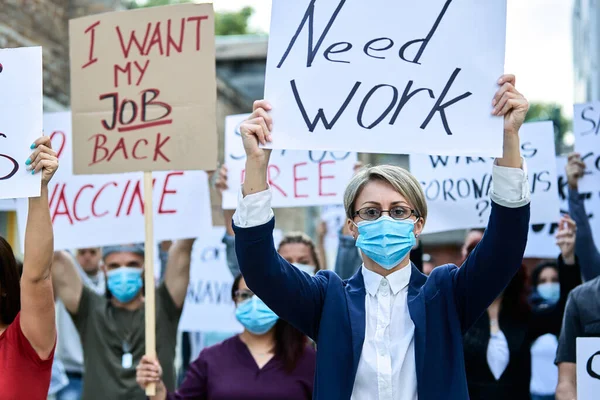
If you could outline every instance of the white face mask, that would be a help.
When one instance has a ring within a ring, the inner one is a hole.
[[[314,276],[315,274],[315,266],[305,264],[297,263],[295,263],[291,264],[300,270],[305,272],[311,276]]]

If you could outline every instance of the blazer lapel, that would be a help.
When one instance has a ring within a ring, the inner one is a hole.
[[[424,357],[426,345],[425,341],[426,337],[426,317],[424,295],[420,295],[422,287],[428,278],[424,275],[411,263],[411,276],[408,289],[408,306],[410,315],[415,327],[415,332],[414,336],[415,344],[415,358],[418,378],[422,376],[424,365]]]
[[[357,370],[360,357],[365,336],[366,317],[365,310],[365,296],[366,292],[361,268],[348,280],[345,291],[347,300],[349,317],[352,333],[353,359],[353,371],[355,376]]]

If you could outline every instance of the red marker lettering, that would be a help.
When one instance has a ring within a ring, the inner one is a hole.
[[[171,47],[173,47],[176,52],[181,53],[183,48],[184,34],[185,24],[185,20],[183,17],[181,20],[181,26],[179,38],[179,44],[177,45],[174,40],[171,34],[171,18],[167,22],[167,46],[166,54],[168,58],[171,53]]]
[[[197,17],[188,17],[187,20],[188,22],[192,21],[196,21],[196,49],[198,52],[201,48],[201,24],[202,20],[207,20],[209,16],[199,16]]]
[[[116,29],[119,40],[121,47],[122,52],[125,58],[128,58],[133,44],[137,47],[139,55],[143,56],[145,54],[144,50],[146,47],[149,35],[150,35],[151,23],[148,23],[142,44],[138,41],[135,31],[131,31],[128,42],[126,46],[124,42],[123,36],[119,27],[117,25]]]
[[[145,52],[145,55],[149,55],[150,52],[152,48],[156,45],[158,45],[159,53],[162,56],[164,52],[163,51],[162,39],[160,29],[160,22],[157,22],[150,42]]]
[[[87,184],[80,188],[80,189],[77,193],[74,199],[73,208],[73,215],[75,219],[76,220],[80,222],[88,220],[91,217],[87,216],[81,219],[78,215],[77,210],[78,201],[80,196],[85,189],[92,189],[95,187],[91,184]]]
[[[164,201],[167,194],[177,194],[177,190],[168,190],[167,188],[169,180],[172,176],[183,176],[185,172],[171,172],[166,175],[163,187],[161,198],[159,203],[158,214],[175,214],[177,211],[174,209],[167,210],[163,209]]]
[[[138,140],[135,144],[132,151],[132,157],[137,160],[147,159],[148,157],[146,156],[138,157],[136,152],[137,148],[140,143],[144,143],[147,147],[148,143],[148,140],[141,138],[143,139]]]
[[[100,23],[100,21],[98,21],[88,27],[84,32],[85,34],[90,33],[90,40],[89,53],[88,62],[83,65],[81,69],[84,69],[98,61],[98,58],[94,57],[95,34],[95,29]]]
[[[111,185],[115,187],[117,187],[118,186],[116,182],[109,182],[102,186],[98,191],[94,197],[91,205],[92,215],[97,218],[100,218],[105,216],[109,214],[108,210],[102,213],[101,214],[96,211],[96,204],[100,196],[107,187]],[[118,212],[120,212],[120,209],[123,199],[122,197]],[[129,183],[128,181],[127,187],[126,185],[125,191],[126,193]]]
[[[330,180],[335,179],[335,175],[323,175],[323,165],[328,164],[335,164],[335,160],[330,160],[328,161],[323,161],[319,163],[319,185],[318,183],[319,191],[319,196],[325,197],[326,196],[334,196],[337,194],[335,193],[323,193],[323,180],[330,179]]]
[[[90,166],[100,162],[104,160],[108,157],[109,151],[105,146],[107,139],[106,135],[102,134],[97,134],[92,136],[89,140],[95,139],[93,157],[92,162],[87,165]],[[103,157],[102,155],[100,159],[97,153],[101,150],[103,153]]]
[[[280,174],[280,168],[275,165],[269,165],[267,171],[267,176],[268,182],[270,187],[275,189],[279,191],[284,197],[287,197],[287,195],[278,185],[274,183],[274,181]],[[275,170],[277,174],[273,177],[271,173],[272,170]]]
[[[169,159],[162,153],[161,148],[169,141],[171,137],[167,136],[164,141],[161,142],[161,134],[159,133],[158,132],[156,144],[154,151],[154,154],[153,161],[157,161],[159,154],[166,162],[170,162],[170,159]]]
[[[303,163],[299,163],[294,165],[293,170],[294,190],[294,197],[297,198],[306,198],[309,196],[305,194],[298,194],[297,187],[297,182],[302,181],[307,181],[308,179],[307,177],[303,177],[299,178],[298,175],[297,168],[301,166],[308,165],[306,164],[308,163],[304,162]]]

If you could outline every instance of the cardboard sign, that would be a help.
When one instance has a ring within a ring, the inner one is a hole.
[[[281,150],[272,152],[268,169],[268,176],[273,195],[272,208],[317,206],[342,203],[345,187],[353,175],[353,169],[357,159],[357,154],[352,152],[302,151],[294,151]],[[225,137],[225,163],[228,168],[229,189],[223,193],[223,209],[235,209],[237,205],[239,190],[244,178],[246,158],[239,130],[241,124],[250,114],[228,116],[226,120]]]
[[[29,47],[31,48],[0,49],[0,199],[35,197],[40,196],[41,186],[41,173],[33,175],[26,168],[26,161],[32,153],[31,144],[42,135],[42,112],[43,108],[42,81],[42,54],[41,47]]]
[[[574,105],[573,127],[575,138],[575,150],[580,153],[582,158],[586,165],[585,177],[579,183],[580,190],[589,191],[600,190],[600,101],[591,103]]]
[[[430,233],[487,226],[491,205],[489,195],[492,179],[493,159],[480,157],[410,156],[410,171],[419,179],[423,187],[428,205],[429,213],[424,233]],[[554,141],[554,132],[552,122],[537,122],[523,125],[520,133],[521,141],[521,153],[526,162],[532,201],[535,206],[531,207],[531,224],[555,222],[559,211],[558,192],[556,186],[557,178]]]
[[[561,214],[569,213],[568,196],[568,186],[565,168],[567,161],[567,157],[560,156],[556,158],[557,172],[557,189],[559,194],[560,208],[560,214],[557,214],[555,221],[543,224],[535,224],[530,227],[527,246],[525,252],[525,258],[556,258],[561,251],[556,244],[555,236],[558,232],[558,223]],[[579,190],[579,192],[584,198],[584,204],[592,232],[593,238],[600,238],[600,191],[588,192]]]
[[[216,111],[216,82],[214,36],[214,17],[212,4],[187,4],[102,14],[71,20],[69,25],[71,72],[71,103],[73,108],[74,154],[74,174],[90,174],[166,170],[202,170],[215,169],[217,158]]]
[[[273,127],[273,148],[282,149],[353,151],[381,153],[500,156],[502,152],[503,118],[492,116],[492,99],[498,88],[497,82],[503,72],[506,22],[506,1],[482,2],[478,0],[456,0],[404,1],[375,0],[370,2],[337,0],[273,0],[265,85],[265,98],[272,103]]]
[[[53,148],[58,152],[61,166],[50,183],[49,190],[49,200],[51,216],[54,225],[55,245],[56,250],[92,247],[144,241],[143,192],[142,173],[136,173],[105,175],[72,175],[72,149],[71,116],[69,112],[44,114],[44,131],[52,137]],[[209,191],[206,173],[199,171],[172,171],[154,173],[154,231],[156,241],[201,237],[212,225]],[[24,201],[18,205],[18,222],[21,239],[24,238],[28,202]]]
[[[10,199],[3,199],[5,200],[0,200],[0,211],[15,211],[16,209],[16,203],[14,200]]]
[[[577,400],[596,400],[600,391],[600,338],[576,338],[577,351],[576,361],[577,375]]]

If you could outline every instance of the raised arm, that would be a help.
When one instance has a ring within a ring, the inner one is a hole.
[[[21,281],[21,311],[20,322],[22,331],[41,359],[47,359],[53,351],[56,339],[56,333],[54,299],[51,276],[54,241],[53,230],[48,201],[48,184],[58,167],[58,158],[52,149],[49,137],[43,137],[35,141],[35,149],[28,160],[32,173],[42,173],[41,196],[36,198],[30,198],[25,238],[25,248],[23,270]]]
[[[600,275],[600,252],[595,244],[587,213],[585,209],[583,196],[578,193],[578,181],[583,176],[585,165],[581,159],[580,155],[572,152],[569,156],[566,168],[567,178],[569,189],[568,195],[569,203],[569,213],[577,225],[576,246],[575,251],[581,265],[581,271],[584,282],[591,280]]]
[[[57,297],[63,302],[66,308],[72,315],[76,315],[78,311],[83,289],[83,284],[73,258],[67,251],[57,251],[54,255],[54,259],[52,273],[52,278]]]
[[[169,254],[165,274],[165,285],[173,301],[178,308],[182,309],[187,292],[190,276],[191,253],[195,239],[183,239],[173,243],[169,250]]]
[[[493,186],[490,193],[492,203],[490,219],[482,240],[469,256],[461,268],[452,271],[454,294],[463,332],[470,327],[505,288],[521,266],[529,228],[529,187],[520,152],[519,131],[528,109],[528,102],[515,88],[515,78],[511,75],[504,75],[498,82],[501,87],[492,102],[494,115],[504,116],[504,134],[503,157],[497,159],[493,168]]]
[[[271,207],[271,193],[267,183],[267,168],[271,151],[259,148],[259,143],[264,144],[270,140],[271,118],[267,112],[271,108],[265,101],[254,103],[254,113],[241,125],[240,130],[247,157],[245,179],[236,212],[233,218],[236,241],[236,252],[240,268],[248,286],[260,298],[278,315],[312,338],[316,338],[324,296],[326,276],[321,273],[312,278],[287,262],[276,252],[273,241],[274,217]]]

